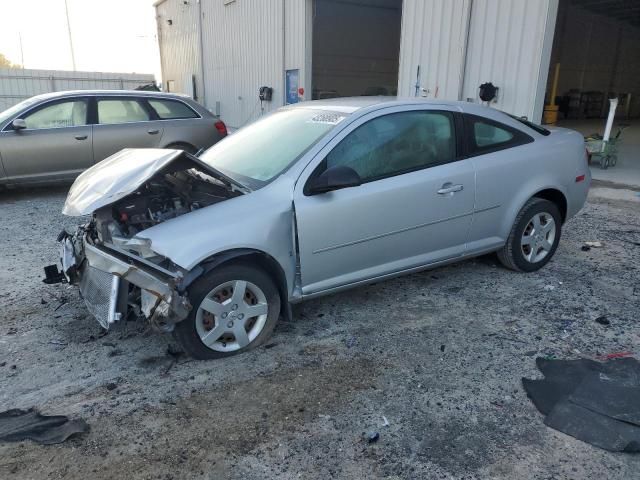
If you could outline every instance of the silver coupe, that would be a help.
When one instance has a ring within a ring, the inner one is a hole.
[[[493,252],[508,269],[533,273],[551,260],[559,244],[563,224],[583,207],[591,180],[582,135],[562,128],[545,128],[481,105],[443,101],[363,97],[316,101],[285,107],[224,139],[197,157],[176,149],[132,149],[119,152],[81,174],[70,190],[64,209],[65,215],[90,215],[75,233],[60,233],[63,270],[48,266],[48,281],[64,280],[78,284],[90,311],[106,327],[128,316],[140,316],[162,331],[171,331],[192,356],[203,359],[235,354],[265,342],[280,316],[291,316],[290,304],[352,287]]]

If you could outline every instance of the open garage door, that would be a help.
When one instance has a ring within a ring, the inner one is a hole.
[[[612,142],[592,156],[591,166],[593,178],[636,186],[640,184],[640,4],[637,0],[560,0],[550,64],[545,105],[545,122],[577,130],[596,143],[604,134],[611,99],[618,98],[618,104],[612,124],[611,133]]]
[[[608,98],[619,98],[618,117],[631,118],[640,117],[640,2],[625,0],[560,0],[547,85],[547,105],[554,103],[558,106],[559,120],[570,119],[591,119],[604,118],[607,114],[609,105]],[[556,67],[558,71],[558,79],[554,99],[553,84]]]
[[[312,90],[313,99],[367,95],[397,95],[400,37],[402,10],[402,0],[315,0],[313,15]]]

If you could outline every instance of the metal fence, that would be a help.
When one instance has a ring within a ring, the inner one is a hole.
[[[10,107],[29,97],[44,93],[68,90],[106,89],[134,89],[139,86],[152,83],[155,77],[151,74],[135,74],[104,72],[92,72],[18,69],[0,69],[0,111]]]

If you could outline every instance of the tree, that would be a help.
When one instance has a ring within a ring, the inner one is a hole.
[[[6,56],[1,53],[0,54],[0,68],[22,68],[21,65],[15,64],[13,64],[10,60],[6,58]]]

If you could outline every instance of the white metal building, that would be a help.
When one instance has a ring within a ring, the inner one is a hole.
[[[154,74],[119,73],[45,70],[10,68],[0,69],[0,111],[16,104],[23,100],[38,94],[68,90],[101,89],[134,89],[140,86],[154,83]]]
[[[489,81],[499,88],[492,106],[539,121],[550,89],[548,72],[561,62],[558,95],[575,90],[596,89],[602,92],[603,111],[607,95],[626,93],[629,105],[626,115],[640,114],[640,74],[640,10],[627,0],[158,0],[156,9],[164,89],[190,94],[234,128],[241,127],[264,112],[300,100],[338,96],[392,94],[479,102],[478,86]],[[260,102],[257,91],[262,85],[273,88],[272,101]]]

